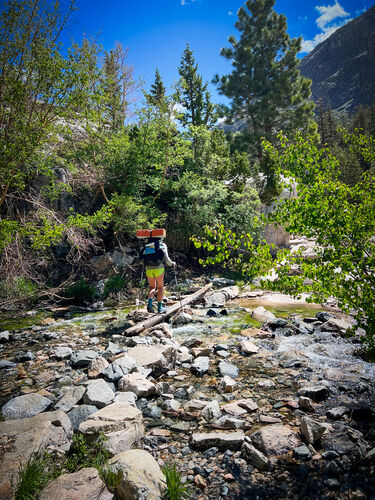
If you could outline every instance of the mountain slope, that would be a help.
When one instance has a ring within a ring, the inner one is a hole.
[[[327,39],[314,48],[310,53],[301,60],[300,69],[302,75],[312,79],[312,96],[315,102],[320,98],[325,105],[329,105],[333,110],[342,111],[346,110],[351,114],[359,104],[369,106],[375,97],[375,5],[359,17],[354,19],[335,32]]]

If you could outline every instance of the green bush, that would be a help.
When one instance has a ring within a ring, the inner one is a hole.
[[[66,287],[65,294],[68,298],[72,298],[75,302],[80,303],[93,300],[95,293],[95,288],[87,283],[82,277],[80,280],[73,284]]]
[[[104,289],[104,296],[106,297],[112,293],[112,292],[116,293],[119,292],[124,289],[125,285],[125,279],[119,274],[115,274],[117,275],[112,276],[106,281]]]
[[[9,280],[0,281],[0,298],[5,299],[10,299],[14,300],[31,298],[34,294],[37,289],[37,284],[27,278],[20,276],[22,277],[15,277]]]
[[[106,438],[103,434],[100,434],[98,438],[91,442],[89,442],[83,434],[79,433],[73,435],[72,445],[67,458],[64,464],[64,468],[70,472],[74,472],[83,468],[91,467],[95,467],[101,472],[104,465],[108,460],[109,456],[109,452],[104,448],[103,444]]]

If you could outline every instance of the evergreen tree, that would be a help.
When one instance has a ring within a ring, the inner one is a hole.
[[[233,35],[229,38],[232,48],[222,48],[221,54],[227,59],[231,60],[234,68],[231,74],[220,77],[217,74],[213,82],[218,84],[219,92],[232,100],[228,119],[243,122],[242,135],[244,150],[261,157],[260,137],[265,137],[272,141],[275,135],[275,131],[281,129],[286,132],[297,128],[310,133],[316,133],[316,124],[313,119],[314,103],[309,100],[311,81],[300,75],[297,55],[301,46],[301,38],[290,39],[286,31],[287,27],[285,15],[278,15],[273,9],[275,0],[247,0],[244,6],[239,9],[235,26],[241,33],[238,41]]]
[[[211,103],[210,94],[207,89],[207,83],[203,84],[203,79],[198,73],[198,65],[195,61],[193,53],[188,44],[183,53],[181,59],[180,66],[178,70],[181,77],[177,85],[177,98],[181,105],[185,108],[185,112],[181,115],[180,120],[184,126],[191,124],[196,126],[203,125],[210,126],[216,121],[215,110],[215,106]]]
[[[166,90],[161,78],[158,68],[156,68],[155,74],[155,78],[154,82],[151,86],[149,94],[146,94],[146,98],[151,104],[155,105],[159,105],[163,102],[165,98],[165,94]]]

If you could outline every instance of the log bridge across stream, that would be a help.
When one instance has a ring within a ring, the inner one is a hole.
[[[140,333],[145,330],[165,321],[166,319],[170,317],[176,313],[185,306],[203,297],[212,287],[212,282],[200,289],[196,292],[184,298],[177,303],[167,308],[166,312],[162,314],[156,314],[149,318],[127,329],[122,335],[129,336],[134,336]]]

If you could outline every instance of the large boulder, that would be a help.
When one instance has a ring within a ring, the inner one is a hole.
[[[288,425],[282,425],[277,424],[266,426],[257,431],[250,436],[253,444],[260,450],[268,456],[282,455],[292,450],[301,444],[301,441],[297,433]]]
[[[93,350],[89,349],[84,349],[86,350],[80,350],[72,354],[70,361],[71,365],[75,368],[88,367],[94,359],[96,359],[99,355],[99,353]]]
[[[92,467],[93,468],[85,468],[71,474],[64,474],[59,477],[48,485],[41,493],[38,500],[51,500],[52,498],[64,500],[111,500],[114,496],[107,490],[106,486],[100,477],[97,469]]]
[[[55,409],[60,410],[64,412],[69,412],[73,407],[75,405],[80,401],[83,396],[85,392],[85,388],[82,386],[77,386],[75,387],[71,387],[63,388],[63,395],[61,399],[55,404]]]
[[[150,369],[152,376],[156,378],[174,368],[177,355],[177,350],[174,346],[166,345],[139,345],[134,347],[127,352],[127,356],[128,356],[135,360],[138,364],[147,369]]]
[[[139,366],[137,362],[132,358],[126,355],[123,356],[106,367],[102,373],[105,378],[111,382],[117,382],[120,378],[129,373],[137,366]]]
[[[47,447],[50,451],[55,449],[60,452],[68,451],[70,444],[70,440],[73,434],[71,423],[66,414],[60,411],[52,411],[39,414],[30,418],[0,422],[0,436],[2,436],[0,447],[0,493],[0,499],[7,500],[13,497],[14,489],[19,477],[19,468],[25,464],[34,453],[39,452],[43,452]]]
[[[44,411],[52,404],[51,400],[37,393],[31,393],[16,397],[7,402],[2,408],[2,414],[5,419],[18,419],[29,418],[34,416]]]
[[[160,500],[163,496],[166,489],[165,477],[156,461],[151,454],[144,450],[129,450],[113,457],[109,462],[107,468],[116,473],[121,472],[122,476],[121,484],[115,488],[116,497],[120,500]]]
[[[306,444],[313,444],[320,439],[326,430],[326,425],[311,419],[307,417],[302,417],[301,420],[300,429],[301,433],[305,440]]]
[[[230,286],[217,291],[212,291],[206,294],[204,298],[206,308],[207,307],[222,307],[226,301],[236,298],[239,294],[239,290],[237,286]]]
[[[141,428],[142,424],[142,412],[128,403],[114,403],[90,415],[88,419],[79,425],[79,431],[87,435],[96,435],[102,432],[105,434],[129,429],[132,426],[136,425]]]
[[[261,322],[259,323],[267,322],[271,320],[275,319],[275,315],[271,312],[266,309],[263,306],[259,306],[252,311],[252,315],[255,320]]]

